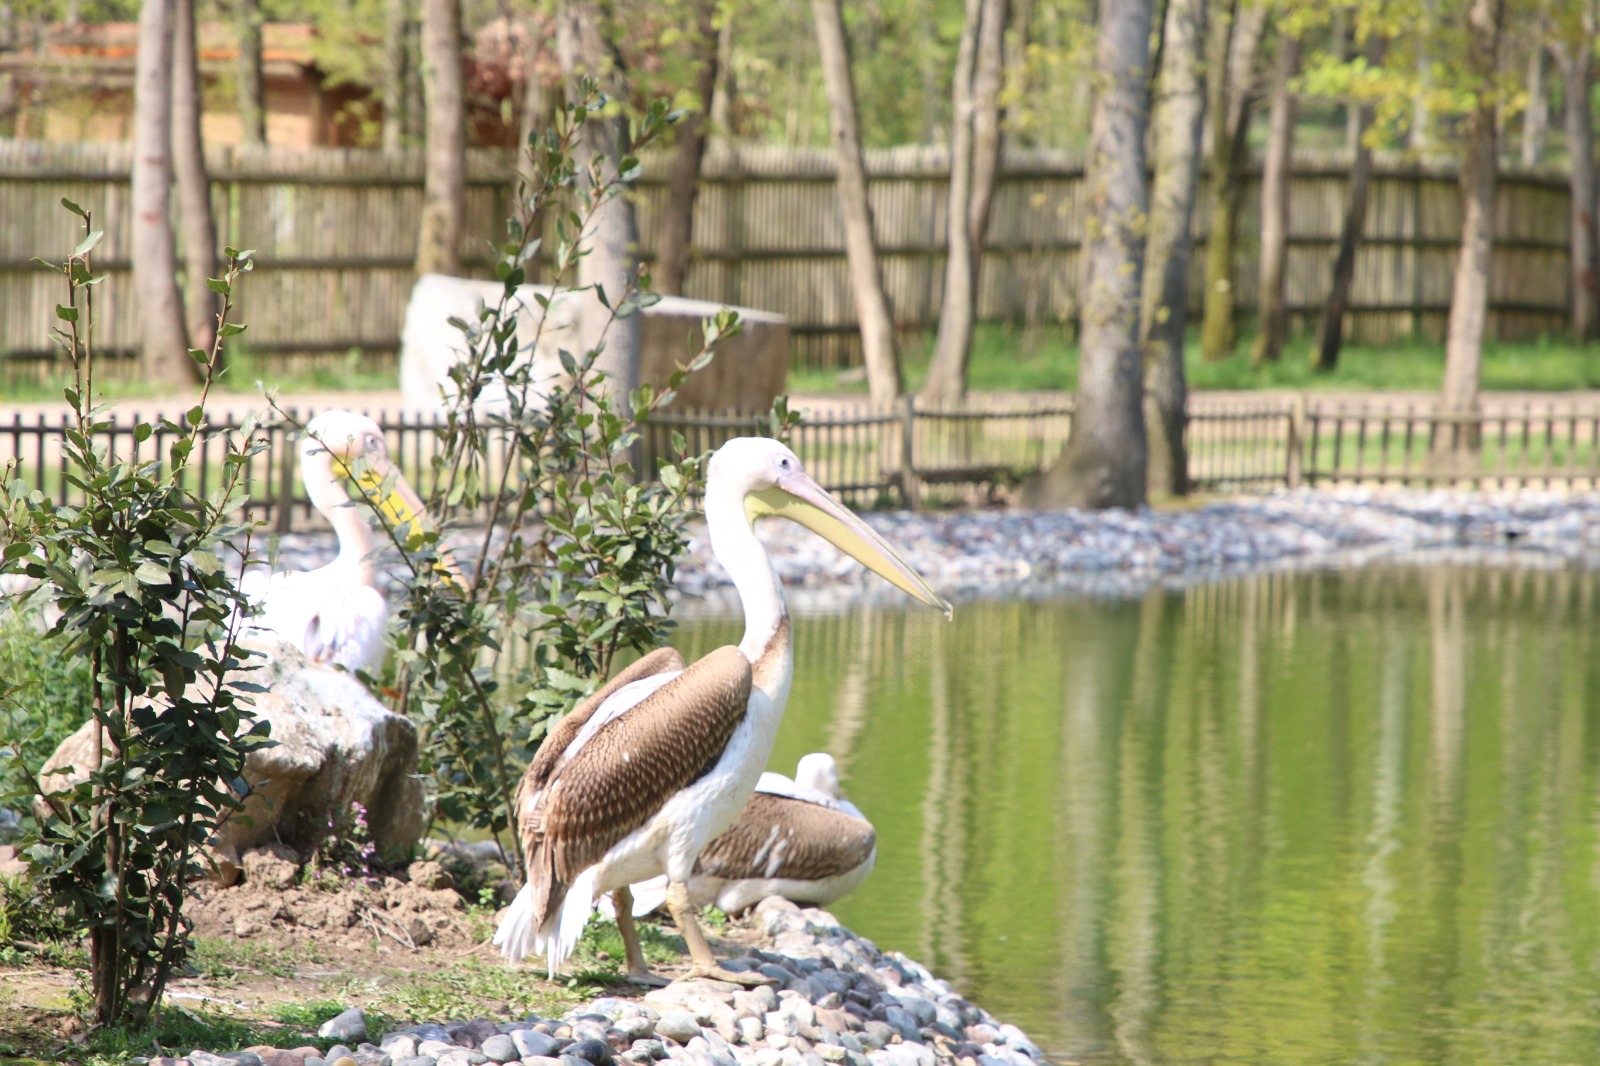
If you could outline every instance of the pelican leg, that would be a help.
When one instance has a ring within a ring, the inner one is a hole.
[[[624,944],[628,977],[632,982],[653,987],[664,987],[671,981],[650,971],[643,953],[632,911],[633,900],[630,888],[625,886],[611,893],[618,929]]]
[[[679,882],[669,882],[666,897],[666,905],[687,944],[691,961],[690,978],[707,978],[731,982],[749,987],[772,983],[772,979],[758,973],[729,971],[720,966],[697,920],[696,910],[690,902],[686,884]]]

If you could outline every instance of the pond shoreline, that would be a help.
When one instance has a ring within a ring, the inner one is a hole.
[[[1188,510],[1064,511],[873,512],[864,517],[952,601],[1068,594],[1135,597],[1156,587],[1179,588],[1268,570],[1357,566],[1376,561],[1585,568],[1600,565],[1600,494],[1516,493],[1360,489],[1300,490],[1216,500]],[[761,532],[779,574],[798,607],[821,610],[866,598],[887,603],[902,598],[829,544],[790,524],[769,523]],[[737,609],[731,586],[699,527],[676,579],[681,604],[689,611]]]
[[[1059,595],[1138,596],[1156,587],[1181,588],[1271,570],[1359,566],[1376,561],[1552,568],[1600,566],[1600,493],[1573,494],[1533,491],[1485,493],[1388,489],[1305,489],[1214,500],[1187,510],[868,512],[863,517],[944,595],[955,602],[1001,597],[1034,598]],[[862,601],[896,602],[905,599],[822,539],[790,523],[763,523],[758,529],[794,605],[801,610],[832,610]],[[702,521],[690,524],[691,544],[675,576],[676,601],[687,614],[737,612],[737,600],[727,574],[711,556]],[[289,533],[257,547],[278,569],[321,566],[337,551],[332,532]],[[459,558],[469,562],[482,544],[479,534],[452,537]],[[389,567],[391,591],[398,591],[402,567]]]

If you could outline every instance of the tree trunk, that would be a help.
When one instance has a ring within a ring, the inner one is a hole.
[[[1579,39],[1564,44],[1557,53],[1563,78],[1564,116],[1569,159],[1569,193],[1571,216],[1569,227],[1571,327],[1574,339],[1583,344],[1600,334],[1600,243],[1597,236],[1593,117],[1588,89],[1592,69],[1595,22],[1592,3],[1585,3]]]
[[[951,181],[948,211],[949,240],[945,290],[934,357],[922,396],[934,402],[952,402],[964,396],[981,284],[983,254],[999,170],[1001,147],[1000,94],[1004,71],[1004,32],[1007,19],[1007,0],[968,0],[968,21],[963,30],[953,94],[954,121],[951,142]],[[966,235],[958,234],[957,220],[966,219]]]
[[[619,191],[593,211],[588,253],[578,263],[578,285],[583,289],[599,288],[614,309],[621,303],[634,283],[637,270],[638,229],[632,197]],[[583,75],[595,78],[603,92],[614,100],[627,100],[628,92],[620,58],[608,51],[600,8],[591,0],[562,0],[557,9],[557,46],[570,101],[580,99],[574,83]],[[621,410],[626,410],[629,394],[640,385],[640,314],[617,318],[589,291],[584,291],[579,309],[579,330],[585,350],[602,349],[594,367],[606,375],[606,389]],[[614,179],[618,172],[627,119],[590,115],[576,149],[576,162],[582,173],[589,173],[595,159],[604,158],[603,179]]]
[[[812,0],[821,66],[828,100],[838,176],[837,184],[846,242],[847,262],[860,325],[869,391],[873,403],[881,406],[891,403],[902,394],[902,382],[891,314],[878,261],[861,144],[855,92],[839,0]]]
[[[509,193],[514,210],[520,210],[529,190],[525,187],[532,163],[529,153],[530,142],[538,130],[551,128],[554,123],[553,111],[559,103],[560,91],[549,92],[538,73],[537,59],[545,44],[538,34],[529,34],[525,49],[525,66],[528,73],[518,116],[518,131]],[[535,256],[525,264],[526,277],[531,282],[545,280],[546,267],[543,256]],[[546,225],[544,217],[546,205],[528,218],[528,233],[536,235],[544,233]]]
[[[1527,85],[1529,97],[1523,120],[1521,133],[1520,160],[1523,166],[1531,167],[1537,164],[1542,155],[1548,123],[1548,104],[1544,81],[1545,55],[1544,42],[1548,20],[1542,7],[1536,19],[1532,46],[1528,61]]]
[[[173,151],[184,252],[184,271],[188,334],[191,347],[209,352],[215,338],[218,304],[205,281],[217,275],[217,235],[202,136],[202,89],[199,72],[193,0],[175,0],[172,121]]]
[[[1342,340],[1343,319],[1348,309],[1354,274],[1356,253],[1364,230],[1373,161],[1372,149],[1365,143],[1365,135],[1375,119],[1375,105],[1369,102],[1361,105],[1358,111],[1358,130],[1355,153],[1348,187],[1346,209],[1341,228],[1329,294],[1322,314],[1312,365],[1317,372],[1330,373],[1336,368]],[[1386,41],[1374,35],[1368,42],[1367,59],[1370,68],[1382,64]]]
[[[241,126],[241,142],[248,144],[266,144],[266,112],[262,63],[262,17],[259,0],[236,0],[236,19],[237,51],[236,67],[237,97]]]
[[[1413,98],[1407,146],[1409,150],[1420,155],[1426,153],[1431,147],[1431,116],[1427,94],[1432,88],[1432,59],[1429,47],[1431,35],[1435,33],[1435,0],[1422,0],[1422,17],[1414,35],[1416,54],[1416,73],[1418,90]]]
[[[1146,252],[1140,328],[1145,364],[1145,418],[1149,447],[1148,486],[1153,493],[1185,494],[1188,489],[1185,435],[1186,385],[1184,361],[1192,235],[1192,218],[1198,184],[1206,95],[1205,73],[1199,58],[1206,35],[1207,0],[1168,0],[1163,37],[1160,101],[1154,109],[1153,164],[1149,234]]]
[[[177,264],[169,206],[171,182],[173,0],[146,0],[140,11],[136,67],[133,165],[131,179],[133,285],[140,318],[143,377],[171,387],[183,387],[195,381],[193,361],[188,357],[183,304],[177,281]]]
[[[424,198],[420,226],[416,273],[461,274],[460,251],[465,212],[465,117],[460,0],[423,0],[423,73],[427,112],[427,129]]]
[[[405,68],[405,104],[402,117],[402,130],[404,143],[425,145],[427,137],[427,111],[422,73],[423,59],[421,21],[413,15],[406,20],[405,47],[407,58]]]
[[[1239,171],[1245,161],[1252,79],[1256,53],[1265,24],[1266,6],[1257,2],[1240,10],[1230,5],[1212,31],[1210,93],[1211,152],[1209,182],[1211,221],[1208,235],[1202,329],[1202,356],[1211,362],[1230,357],[1237,341],[1233,278],[1237,225],[1242,187]]]
[[[717,39],[718,82],[709,106],[709,118],[712,129],[730,137],[736,134],[733,103],[737,96],[737,83],[732,63],[734,13],[731,7],[723,7]]]
[[[973,180],[973,120],[975,101],[973,80],[985,0],[966,0],[964,20],[952,82],[952,118],[949,144],[950,174],[948,187],[946,229],[947,257],[942,301],[934,353],[921,397],[932,403],[950,403],[964,396],[967,358],[971,346],[976,288],[971,226],[967,224],[972,208]]]
[[[715,0],[695,0],[696,26],[691,45],[697,53],[695,81],[697,107],[679,123],[675,150],[670,169],[667,202],[661,222],[661,237],[653,274],[656,292],[668,295],[682,295],[693,231],[694,213],[709,128],[708,118],[718,78],[718,35]]]
[[[1476,101],[1467,117],[1465,154],[1460,177],[1463,209],[1461,245],[1454,276],[1446,339],[1446,363],[1439,408],[1444,415],[1475,416],[1479,413],[1479,384],[1482,345],[1486,326],[1488,278],[1492,247],[1497,155],[1496,121],[1497,107],[1492,91],[1505,0],[1472,0],[1468,13],[1468,70],[1476,82]],[[1460,454],[1476,450],[1478,435],[1475,424],[1441,425],[1435,440],[1435,452]]]
[[[383,42],[382,102],[381,147],[383,152],[393,154],[399,152],[404,142],[406,101],[407,50],[407,33],[410,14],[409,0],[385,0],[385,18]]]
[[[1254,365],[1280,360],[1288,332],[1286,284],[1291,166],[1295,102],[1289,83],[1298,69],[1301,46],[1299,40],[1286,34],[1282,37],[1274,81],[1268,140],[1262,176],[1260,209],[1261,215],[1258,309],[1258,330],[1251,357]]]
[[[1100,221],[1085,241],[1084,293],[1082,298],[1080,375],[1071,436],[1062,457],[1030,486],[1026,501],[1036,506],[1137,507],[1146,503],[1146,440],[1142,412],[1142,361],[1139,340],[1142,264],[1147,207],[1144,144],[1148,98],[1148,54],[1152,17],[1151,0],[1121,0],[1101,7],[1085,190],[1090,215]]]

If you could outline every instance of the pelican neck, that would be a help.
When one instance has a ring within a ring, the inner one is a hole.
[[[376,545],[361,504],[353,501],[333,472],[331,462],[323,456],[321,461],[302,455],[302,479],[311,503],[329,522],[337,536],[339,551],[331,566],[354,573],[365,584],[374,584],[376,572],[368,558]]]
[[[744,510],[744,494],[713,483],[707,487],[706,517],[713,555],[728,573],[739,595],[745,616],[745,633],[739,645],[740,651],[753,663],[759,659],[787,616],[787,609],[779,580],[766,550],[755,533],[752,521]]]

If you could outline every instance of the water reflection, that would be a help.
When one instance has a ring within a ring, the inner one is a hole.
[[[934,613],[868,607],[847,615],[799,619],[797,681],[773,764],[788,773],[801,753],[827,748],[839,758],[847,790],[879,827],[879,866],[865,888],[835,908],[843,920],[881,944],[915,953],[980,1001],[1022,1024],[1055,1053],[1097,1063],[1593,1062],[1600,1023],[1600,773],[1596,772],[1600,669],[1587,628],[1600,579],[1590,573],[1443,568],[1269,575],[1128,601],[966,604],[948,626]],[[687,624],[675,642],[690,655],[739,639],[737,623],[712,620]]]

